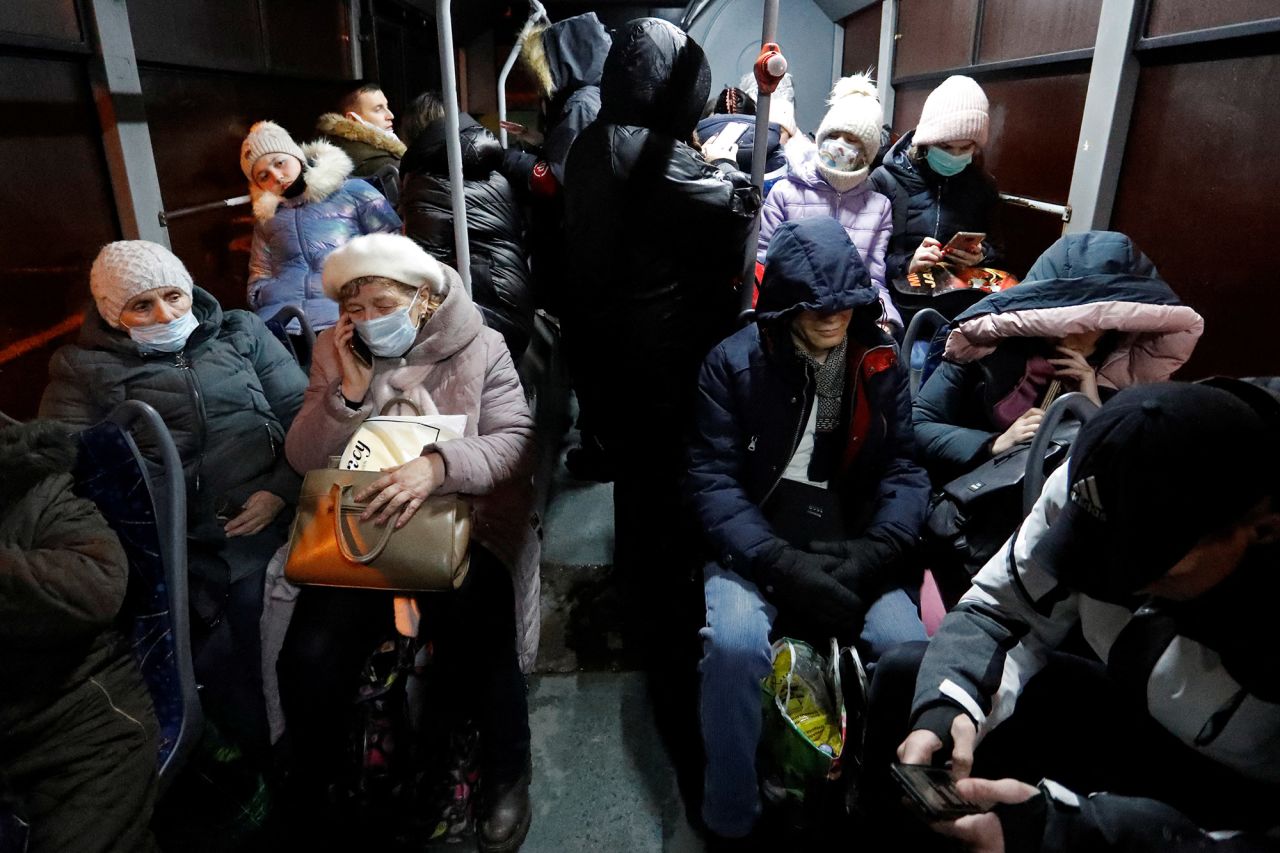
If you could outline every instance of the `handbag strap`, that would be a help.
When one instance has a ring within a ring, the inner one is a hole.
[[[415,416],[422,416],[423,413],[420,407],[413,401],[407,397],[403,396],[397,396],[388,400],[380,409],[378,413],[379,417],[384,414],[392,407],[398,405],[404,405],[410,407],[414,412]]]
[[[370,550],[362,554],[357,552],[350,525],[343,520],[345,516],[362,512],[364,508],[354,504],[348,506],[344,500],[352,486],[348,484],[333,483],[330,492],[334,508],[335,539],[341,555],[350,562],[366,565],[377,559],[387,545],[395,525],[390,522],[385,526],[379,539]]]

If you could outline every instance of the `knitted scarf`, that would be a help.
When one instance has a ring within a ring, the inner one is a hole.
[[[836,429],[840,419],[840,406],[846,382],[846,357],[848,340],[847,335],[838,345],[829,351],[824,362],[820,364],[805,350],[797,344],[797,351],[814,376],[816,388],[818,410],[817,433],[827,433]]]

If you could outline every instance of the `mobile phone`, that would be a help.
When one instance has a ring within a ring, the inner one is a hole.
[[[223,496],[216,500],[214,509],[215,519],[225,524],[238,516],[244,511],[244,507]]]
[[[944,255],[949,250],[953,251],[957,250],[972,254],[982,255],[981,245],[987,235],[979,232],[966,232],[962,231],[956,233],[943,248]]]
[[[372,354],[367,345],[359,335],[355,332],[349,340],[347,345],[349,349],[359,362],[366,367],[372,367]]]
[[[721,132],[713,136],[712,139],[719,140],[725,143],[730,143],[737,144],[740,138],[743,136],[750,126],[747,122],[731,122]]]
[[[926,765],[894,764],[890,767],[892,776],[907,795],[913,807],[927,822],[948,821],[965,816],[985,812],[983,808],[963,798],[956,789],[949,771],[943,768]]]

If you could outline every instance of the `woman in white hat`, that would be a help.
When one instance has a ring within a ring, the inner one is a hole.
[[[327,254],[357,235],[401,230],[401,220],[380,192],[367,182],[350,177],[354,166],[347,154],[330,142],[319,140],[299,146],[283,127],[269,121],[260,121],[253,125],[241,146],[239,163],[249,184],[255,222],[249,266],[248,301],[259,315],[268,320],[287,304],[300,307],[316,330],[328,328],[337,321],[338,306],[323,294],[321,272]]]
[[[516,369],[501,335],[487,326],[456,272],[438,262],[407,236],[378,234],[358,237],[330,254],[324,267],[324,293],[342,307],[338,324],[317,339],[305,403],[286,440],[286,456],[300,472],[325,467],[330,456],[340,454],[364,420],[398,398],[409,399],[422,413],[466,416],[466,427],[461,438],[424,447],[421,456],[390,471],[355,499],[370,503],[366,514],[383,524],[404,525],[431,494],[464,494],[472,503],[471,569],[458,590],[418,596],[423,632],[429,634],[449,695],[439,699],[459,714],[474,713],[480,732],[484,799],[476,820],[481,851],[517,850],[529,825],[530,738],[523,671],[532,668],[538,636],[538,568],[540,551],[532,516],[533,423]],[[330,770],[343,756],[345,711],[362,661],[394,624],[392,593],[307,586],[300,593],[278,665],[283,705],[297,764],[293,778],[322,793]],[[304,791],[293,792],[300,802],[316,802]]]
[[[979,158],[988,141],[990,123],[987,97],[977,82],[967,76],[953,75],[934,89],[927,98],[917,127],[898,140],[869,179],[871,188],[891,199],[893,214],[893,235],[887,251],[887,275],[891,282],[944,261],[960,266],[999,266],[1000,261],[991,240],[984,241],[977,251],[944,248],[957,232],[992,233],[998,200],[994,179],[983,169]]]

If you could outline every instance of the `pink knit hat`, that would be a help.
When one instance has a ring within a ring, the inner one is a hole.
[[[981,148],[987,144],[989,127],[988,100],[980,85],[969,76],[955,75],[948,78],[930,93],[925,102],[913,139],[914,145],[927,145],[971,139]]]

